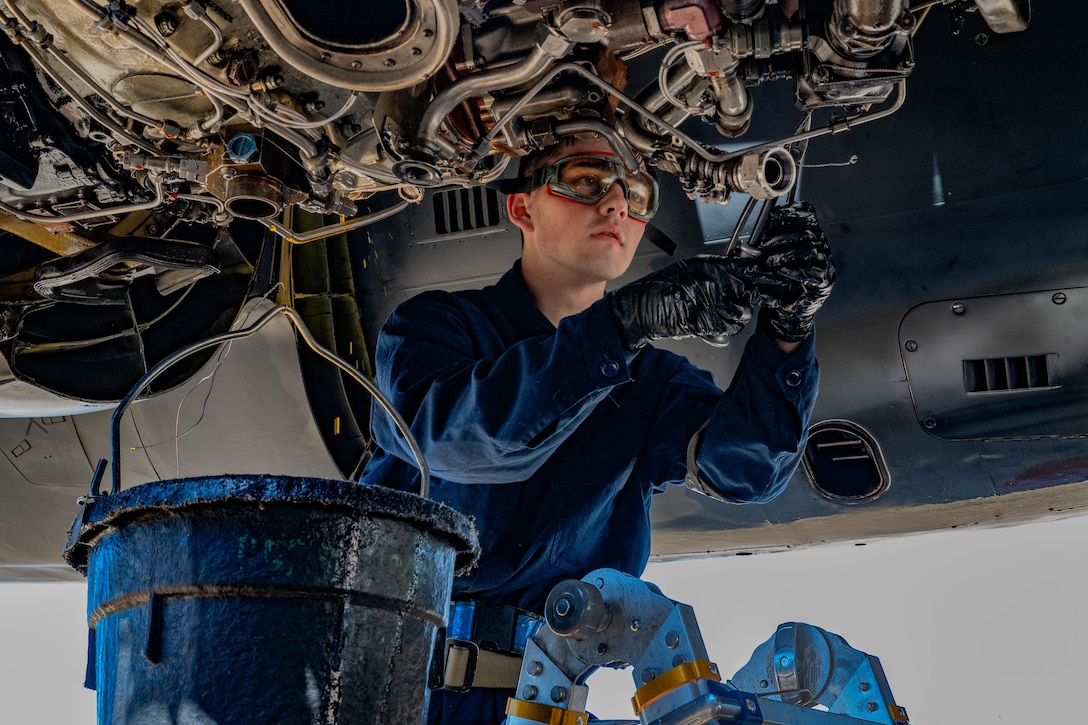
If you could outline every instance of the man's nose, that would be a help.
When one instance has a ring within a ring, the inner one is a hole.
[[[598,207],[603,213],[608,214],[619,213],[622,217],[626,217],[629,212],[629,208],[626,196],[626,190],[622,181],[614,181],[610,186],[608,190],[598,203]]]

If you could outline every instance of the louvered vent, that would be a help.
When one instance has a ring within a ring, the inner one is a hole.
[[[980,393],[1043,390],[1057,387],[1053,372],[1055,354],[1041,354],[1025,356],[968,360],[963,361],[964,386],[967,393]]]
[[[466,189],[455,189],[434,194],[433,201],[436,233],[440,235],[455,234],[497,226],[502,222],[498,193],[485,187],[474,187]]]
[[[876,439],[866,430],[851,421],[833,420],[818,423],[812,426],[803,461],[805,473],[814,489],[824,497],[841,503],[860,503],[873,500],[885,492],[890,484],[890,475]]]

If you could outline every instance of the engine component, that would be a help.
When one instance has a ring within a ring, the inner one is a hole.
[[[0,7],[7,38],[0,42],[6,72],[0,72],[0,123],[15,141],[0,158],[0,212],[102,241],[120,218],[144,210],[218,226],[240,217],[270,222],[290,207],[343,216],[355,216],[357,200],[394,188],[403,200],[418,200],[426,187],[482,185],[502,175],[510,159],[554,142],[560,132],[594,132],[640,151],[649,165],[678,176],[689,195],[725,204],[734,191],[766,198],[787,192],[796,178],[796,165],[777,149],[887,115],[875,106],[888,102],[915,65],[910,39],[920,20],[905,0],[804,0],[788,18],[782,5],[756,0],[544,0],[484,2],[477,0],[372,0],[349,12],[327,1],[288,4],[277,0],[239,0],[243,13],[208,0],[151,0],[133,6],[121,0],[29,0]],[[832,115],[825,127],[784,138],[766,138],[728,153],[680,127],[692,115],[711,121],[722,139],[744,138],[756,116],[752,86],[792,78],[794,98],[804,112],[847,109],[847,119]],[[979,0],[977,6],[994,28],[1009,32],[1027,25],[1027,0]],[[661,48],[660,72],[633,98],[625,94],[628,60]],[[383,210],[344,223],[366,224]],[[316,229],[307,238],[328,236]]]
[[[434,75],[447,58],[457,35],[458,17],[456,0],[373,0],[347,14],[339,3],[326,1],[286,4],[270,0],[239,0],[258,31],[282,59],[307,75],[335,86],[354,90],[377,91],[407,88]]]
[[[45,298],[87,304],[123,304],[130,284],[138,276],[154,275],[159,294],[167,295],[202,278],[219,272],[217,256],[211,248],[193,243],[131,237],[105,242],[78,254],[40,265],[35,274],[34,289]]]

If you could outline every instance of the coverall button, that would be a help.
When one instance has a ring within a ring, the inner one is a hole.
[[[610,378],[615,376],[620,372],[620,367],[619,363],[613,360],[607,359],[600,364],[600,371],[603,376]]]
[[[785,379],[786,385],[790,387],[795,387],[799,386],[802,380],[802,374],[797,370],[792,370],[786,374]]]

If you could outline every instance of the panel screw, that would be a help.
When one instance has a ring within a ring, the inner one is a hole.
[[[1059,292],[1052,295],[1052,303],[1059,305],[1063,304],[1067,301],[1067,297],[1065,293]]]
[[[558,686],[552,688],[550,695],[553,702],[559,703],[564,701],[567,696],[567,692],[565,688]]]
[[[630,620],[630,628],[632,632],[636,632],[640,629],[641,625],[641,621],[636,618]]]
[[[878,709],[878,705],[874,702],[870,702],[866,704],[866,709],[870,712],[874,712]]]
[[[533,700],[537,697],[538,693],[538,687],[531,685],[526,685],[522,691],[522,699],[529,701]]]
[[[916,341],[912,340],[908,340],[905,344],[905,349],[909,352],[913,352],[918,349],[918,345]]]
[[[936,427],[937,423],[934,418],[930,417],[926,417],[922,422],[923,426],[928,429],[932,429]]]
[[[861,682],[859,685],[859,689],[864,692],[870,691],[869,690],[871,685],[867,682]]]
[[[607,645],[604,643],[599,643],[596,650],[599,655],[604,655],[607,650]]]
[[[665,638],[665,642],[666,646],[670,649],[676,649],[680,643],[680,639],[679,635],[675,632],[670,631],[666,634]]]
[[[656,673],[654,669],[650,668],[645,668],[641,674],[641,679],[643,683],[649,683],[656,677]]]
[[[959,315],[963,314],[966,308],[963,302],[956,301],[958,302],[953,303],[951,308],[953,313]]]

